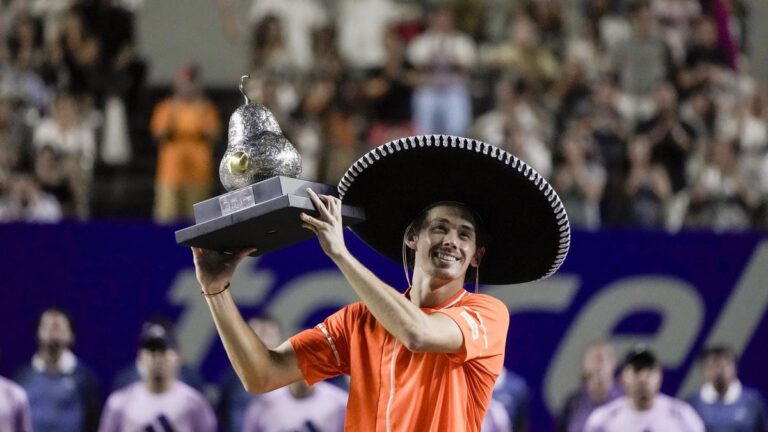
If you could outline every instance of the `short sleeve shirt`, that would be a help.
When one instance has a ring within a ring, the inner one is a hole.
[[[346,430],[388,431],[479,431],[489,405],[494,384],[503,367],[506,338],[509,322],[509,312],[501,301],[483,294],[474,294],[461,290],[446,302],[434,308],[421,308],[425,314],[444,313],[454,320],[463,334],[463,346],[458,353],[420,353],[410,352],[376,320],[364,304],[359,302],[343,308],[313,328],[300,333],[290,339],[306,382],[310,385],[318,381],[342,374],[350,375],[350,395],[347,407]]]

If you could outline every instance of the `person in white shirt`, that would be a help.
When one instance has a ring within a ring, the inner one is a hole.
[[[143,326],[138,357],[138,365],[143,380],[127,386],[115,392],[108,398],[100,423],[99,432],[119,432],[140,431],[155,432],[168,431],[215,432],[218,428],[213,410],[202,394],[177,379],[176,375],[180,363],[171,332],[169,327],[159,322],[148,322]]]
[[[586,421],[585,432],[705,432],[704,423],[689,404],[660,393],[662,374],[660,365],[655,355],[644,346],[637,346],[628,353],[621,374],[621,380],[627,395],[618,399],[595,410]]]

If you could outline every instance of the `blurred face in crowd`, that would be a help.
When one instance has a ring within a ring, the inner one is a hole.
[[[717,30],[712,20],[705,18],[701,18],[697,23],[694,30],[693,39],[696,45],[707,47],[714,47],[717,43]]]
[[[66,349],[70,348],[74,340],[74,336],[70,321],[67,316],[59,311],[54,310],[50,310],[43,313],[40,319],[38,327],[38,342],[39,350],[50,356],[57,357]]]
[[[674,87],[669,83],[665,82],[657,86],[654,92],[654,100],[657,110],[664,113],[675,112],[677,107],[677,93]]]
[[[640,166],[647,165],[651,159],[651,144],[647,137],[640,135],[633,138],[629,146],[629,150],[628,154],[631,165],[636,166]]]
[[[173,349],[169,348],[159,349],[151,349],[143,348],[139,350],[138,363],[138,367],[144,381],[152,392],[164,392],[175,379],[180,362],[178,353]]]
[[[659,392],[662,380],[661,367],[657,366],[637,368],[630,366],[624,367],[621,377],[624,388],[627,395],[630,399],[633,406],[636,410],[643,411],[650,409],[652,407],[654,398]]]
[[[643,35],[647,35],[652,31],[654,22],[654,18],[651,11],[650,7],[646,4],[639,6],[633,12],[631,21],[635,31]]]
[[[79,115],[79,107],[76,100],[72,95],[61,94],[56,96],[53,108],[53,116],[58,124],[67,126],[75,124]]]
[[[722,169],[727,169],[733,166],[736,161],[733,144],[726,140],[718,139],[712,143],[712,164]]]
[[[730,384],[736,379],[737,373],[735,359],[730,353],[718,353],[716,354],[710,354],[704,361],[703,367],[704,377],[706,381],[714,386],[716,391],[722,395],[726,393]]]
[[[431,25],[433,29],[439,32],[443,32],[443,33],[452,31],[454,28],[454,19],[452,11],[446,7],[440,7],[433,12],[431,21]]]
[[[527,18],[521,17],[514,21],[512,31],[512,36],[514,45],[524,50],[531,50],[537,47],[539,37],[534,23]]]
[[[592,400],[598,402],[604,400],[608,395],[614,383],[614,372],[616,365],[615,355],[613,350],[610,345],[603,343],[599,343],[591,346],[586,350],[583,358],[582,371],[583,382],[588,394]]]
[[[177,96],[186,99],[193,98],[199,94],[200,90],[199,73],[196,67],[187,66],[180,69],[176,74],[174,78],[174,89]]]

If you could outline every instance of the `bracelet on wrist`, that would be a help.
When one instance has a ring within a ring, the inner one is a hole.
[[[222,293],[228,289],[229,289],[230,285],[230,284],[228,281],[227,283],[224,287],[224,288],[219,291],[212,293],[208,293],[203,290],[201,293],[204,297],[212,297]]]

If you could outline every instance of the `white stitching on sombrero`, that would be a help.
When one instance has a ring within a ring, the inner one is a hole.
[[[432,135],[428,136],[409,137],[385,143],[358,159],[343,176],[338,188],[340,199],[344,197],[358,175],[382,157],[386,156],[385,149],[389,154],[419,147],[426,147],[437,146],[457,148],[485,154],[496,158],[511,168],[519,172],[541,190],[553,210],[559,229],[558,254],[554,259],[549,271],[538,279],[543,279],[555,272],[561,265],[567,253],[561,253],[569,250],[571,233],[567,215],[564,207],[557,193],[552,186],[529,165],[508,152],[486,143],[466,138],[443,135]],[[375,160],[370,157],[372,152]]]

